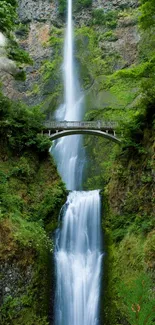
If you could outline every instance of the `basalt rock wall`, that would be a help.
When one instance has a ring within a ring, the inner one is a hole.
[[[29,52],[34,64],[23,67],[27,76],[26,81],[22,82],[15,81],[12,76],[7,74],[3,75],[3,83],[4,93],[14,100],[23,100],[30,106],[36,105],[40,104],[47,113],[52,111],[62,103],[62,97],[63,93],[62,86],[62,66],[63,50],[64,24],[65,18],[59,12],[59,2],[47,0],[46,1],[38,0],[27,1],[27,0],[19,1],[18,14],[21,25],[16,31],[16,36],[22,48]],[[95,72],[97,61],[96,53],[94,53],[94,62],[90,62],[90,67],[88,68],[86,57],[87,53],[91,49],[84,45],[85,32],[84,27],[89,28],[92,33],[97,36],[97,42],[95,42],[95,50],[100,52],[101,60],[106,62],[105,57],[118,55],[113,61],[112,66],[112,70],[117,70],[123,67],[129,66],[135,62],[137,58],[137,45],[139,41],[139,36],[137,30],[136,22],[132,16],[138,5],[138,1],[113,0],[115,1],[93,1],[91,5],[87,8],[80,7],[80,9],[74,11],[73,15],[75,28],[75,33],[79,33],[81,36],[76,36],[75,40],[76,60],[79,67],[79,75],[81,80],[82,88],[87,89],[91,88],[93,81],[98,79],[99,72]],[[107,12],[113,12],[117,11],[118,14],[116,26],[108,27],[97,21],[94,24],[94,14],[95,10]],[[91,91],[86,93],[86,111],[90,101],[93,107],[96,103],[97,109],[100,105],[104,105],[103,100],[103,94],[100,93],[100,82],[97,81]],[[82,58],[78,41],[79,37],[83,43]],[[56,63],[57,67],[53,67],[56,55],[59,59],[60,66]],[[101,100],[96,101],[93,94],[97,92]],[[113,37],[103,37],[106,32],[113,34]],[[45,67],[49,62],[48,71],[52,71],[47,75]],[[105,67],[102,74],[107,73]],[[60,43],[58,51],[57,48],[58,42]],[[58,41],[53,43],[55,37]],[[84,83],[87,78],[87,85]],[[94,70],[93,74],[91,70]]]

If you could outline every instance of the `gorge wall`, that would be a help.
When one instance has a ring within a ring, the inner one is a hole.
[[[123,1],[94,1],[86,9],[81,1],[81,8],[75,6],[74,12],[75,32],[77,34],[75,42],[75,52],[79,73],[83,81],[83,87],[89,90],[86,94],[86,106],[91,109],[94,108],[95,102],[97,107],[109,104],[110,98],[107,102],[107,96],[100,90],[102,81],[100,76],[113,70],[117,70],[130,65],[136,61],[137,55],[137,46],[139,39],[136,23],[137,19],[136,15],[137,1],[133,1],[127,2]],[[14,80],[12,76],[3,75],[4,92],[10,98],[24,100],[29,106],[40,104],[46,112],[51,112],[61,103],[62,93],[62,76],[61,78],[63,48],[64,26],[64,17],[60,12],[60,4],[55,1],[24,1],[19,1],[18,13],[20,24],[16,31],[16,37],[22,48],[28,52],[33,61],[33,65],[24,67],[27,75],[26,81],[22,83]],[[109,13],[109,24],[101,23],[105,19],[102,15],[102,8]],[[87,57],[90,59],[90,64],[86,65]],[[104,104],[103,97],[106,97],[106,103]],[[125,15],[123,9],[127,10]],[[97,62],[96,55],[99,56]],[[116,15],[113,13],[117,11]]]

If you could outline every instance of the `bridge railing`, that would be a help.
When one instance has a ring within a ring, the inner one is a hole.
[[[112,130],[116,129],[117,125],[117,123],[109,121],[46,121],[44,124],[44,128],[48,130],[62,130],[81,129],[88,129],[93,130],[91,129],[100,130]]]

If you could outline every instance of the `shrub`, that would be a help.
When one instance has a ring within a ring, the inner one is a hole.
[[[141,28],[146,29],[150,28],[150,26],[154,26],[155,24],[155,20],[154,16],[155,10],[155,1],[153,0],[141,0],[142,5],[141,7],[141,11],[142,15],[140,17],[140,24]]]
[[[44,114],[41,112],[39,107],[35,107],[30,110],[26,105],[19,103],[12,102],[1,94],[0,97],[0,119],[1,117],[0,126],[0,130],[1,138],[4,138],[10,148],[19,152],[27,148],[32,148],[36,151],[41,152],[47,152],[47,150],[50,146],[50,140],[41,134],[41,130],[43,129]]]
[[[92,4],[92,0],[76,0],[76,9],[83,8],[87,8],[91,6]]]
[[[59,14],[63,16],[64,15],[65,15],[67,7],[67,1],[65,0],[59,0],[59,4],[58,11],[59,9]]]
[[[116,27],[117,25],[117,11],[108,11],[106,12],[102,9],[94,9],[92,13],[93,20],[92,21],[93,25],[102,25],[108,28],[112,29]]]
[[[5,0],[0,0],[0,30],[3,32],[7,33],[7,34],[14,29],[16,14],[16,8],[17,4],[16,0],[11,0],[3,1]]]
[[[153,291],[152,289],[153,285],[151,280],[149,276],[145,274],[141,273],[140,273],[138,277],[134,280],[129,280],[127,284],[123,283],[119,286],[120,291],[119,296],[124,299],[123,300],[124,306],[124,311],[130,324],[133,325],[131,324],[141,325],[139,324],[151,325],[153,324],[155,307],[155,300],[153,296]]]

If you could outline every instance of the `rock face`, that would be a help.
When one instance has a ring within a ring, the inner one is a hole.
[[[57,10],[56,1],[46,0],[23,0],[19,1],[19,10],[18,8],[19,17],[22,23],[29,23],[33,21],[45,22],[50,20],[55,19],[55,18],[57,14]]]
[[[93,7],[96,8],[112,9],[116,9],[123,8],[123,9],[132,7],[134,8],[138,6],[138,0],[129,0],[131,1],[123,0],[113,0],[109,1],[105,0],[93,0]]]
[[[22,48],[26,50],[30,55],[33,61],[33,65],[25,67],[27,77],[25,82],[15,81],[12,76],[5,73],[3,76],[4,93],[12,99],[17,100],[17,99],[24,100],[29,106],[38,105],[45,107],[46,111],[50,111],[50,107],[57,106],[59,105],[60,92],[57,86],[57,90],[55,90],[54,85],[60,83],[60,87],[62,88],[62,78],[60,77],[56,80],[52,78],[52,73],[46,80],[46,84],[43,74],[43,67],[45,62],[53,63],[55,52],[55,44],[51,44],[51,36],[56,38],[54,29],[61,30],[62,34],[63,32],[64,23],[62,18],[59,14],[58,4],[56,0],[21,0],[19,3],[18,12],[19,18],[25,30],[17,30],[16,36]],[[97,47],[101,49],[104,55],[110,53],[114,54],[117,53],[120,57],[114,65],[115,70],[129,66],[135,62],[137,58],[137,46],[139,39],[136,23],[130,12],[130,14],[126,13],[118,17],[117,25],[116,28],[110,30],[100,25],[92,26],[93,13],[96,9],[104,9],[104,13],[117,9],[118,14],[124,10],[134,10],[138,5],[138,0],[133,0],[129,1],[125,0],[115,0],[111,1],[99,0],[93,0],[91,8],[82,8],[78,11],[74,11],[74,21],[76,30],[85,26],[91,26],[99,39]],[[114,35],[114,40],[103,39],[103,34],[109,31]],[[88,76],[91,81],[89,87],[94,77]],[[62,54],[59,49],[58,55],[62,57]],[[47,95],[51,94],[50,100]],[[83,50],[87,52],[87,48]],[[55,93],[53,97],[51,93]],[[81,57],[81,62],[84,60]],[[95,79],[98,78],[96,74]]]
[[[26,81],[22,83],[14,80],[12,76],[5,73],[4,72],[2,77],[4,88],[4,93],[10,98],[16,100],[23,100],[29,105],[35,105],[39,104],[44,100],[44,96],[42,88],[42,83],[40,69],[42,62],[46,60],[52,60],[52,50],[50,46],[45,46],[48,42],[50,36],[50,32],[51,24],[57,22],[58,24],[57,15],[57,6],[55,1],[45,0],[33,0],[29,1],[23,0],[19,1],[18,14],[21,23],[25,26],[25,30],[17,30],[16,36],[22,48],[28,52],[33,61],[33,65],[25,68],[27,76]]]
[[[20,41],[21,46],[27,51],[29,52],[33,60],[33,65],[26,68],[27,78],[25,82],[21,83],[16,82],[15,87],[18,91],[20,98],[24,100],[28,105],[33,105],[38,104],[42,101],[44,97],[42,91],[42,86],[40,69],[41,65],[44,60],[49,60],[52,55],[52,48],[44,46],[44,42],[48,42],[50,29],[50,23],[45,23],[39,22],[31,22],[29,26],[29,31],[28,35],[26,39]],[[35,85],[40,85],[40,90],[38,94],[38,89]]]
[[[22,82],[15,81],[12,76],[7,74],[3,74],[4,93],[10,98],[15,100],[19,99],[20,100],[24,100],[28,105],[32,105],[39,104],[42,99],[42,94],[36,93],[35,85],[41,83],[40,77],[41,77],[39,70],[41,65],[42,61],[51,58],[51,49],[44,47],[44,41],[47,41],[49,36],[50,24],[46,23],[36,22],[31,22],[28,26],[29,30],[28,34],[25,39],[25,37],[17,35],[19,41],[22,48],[26,50],[30,55],[33,61],[33,65],[25,67],[26,72],[27,76],[26,81]]]
[[[7,299],[7,297],[11,295],[14,298],[19,295],[19,287],[20,289],[20,295],[24,294],[27,290],[27,288],[31,283],[33,276],[33,269],[32,265],[27,266],[24,270],[20,270],[22,269],[16,265],[18,264],[11,264],[7,262],[3,264],[1,264],[0,269],[1,278],[0,279],[0,305],[4,303],[2,302]]]

